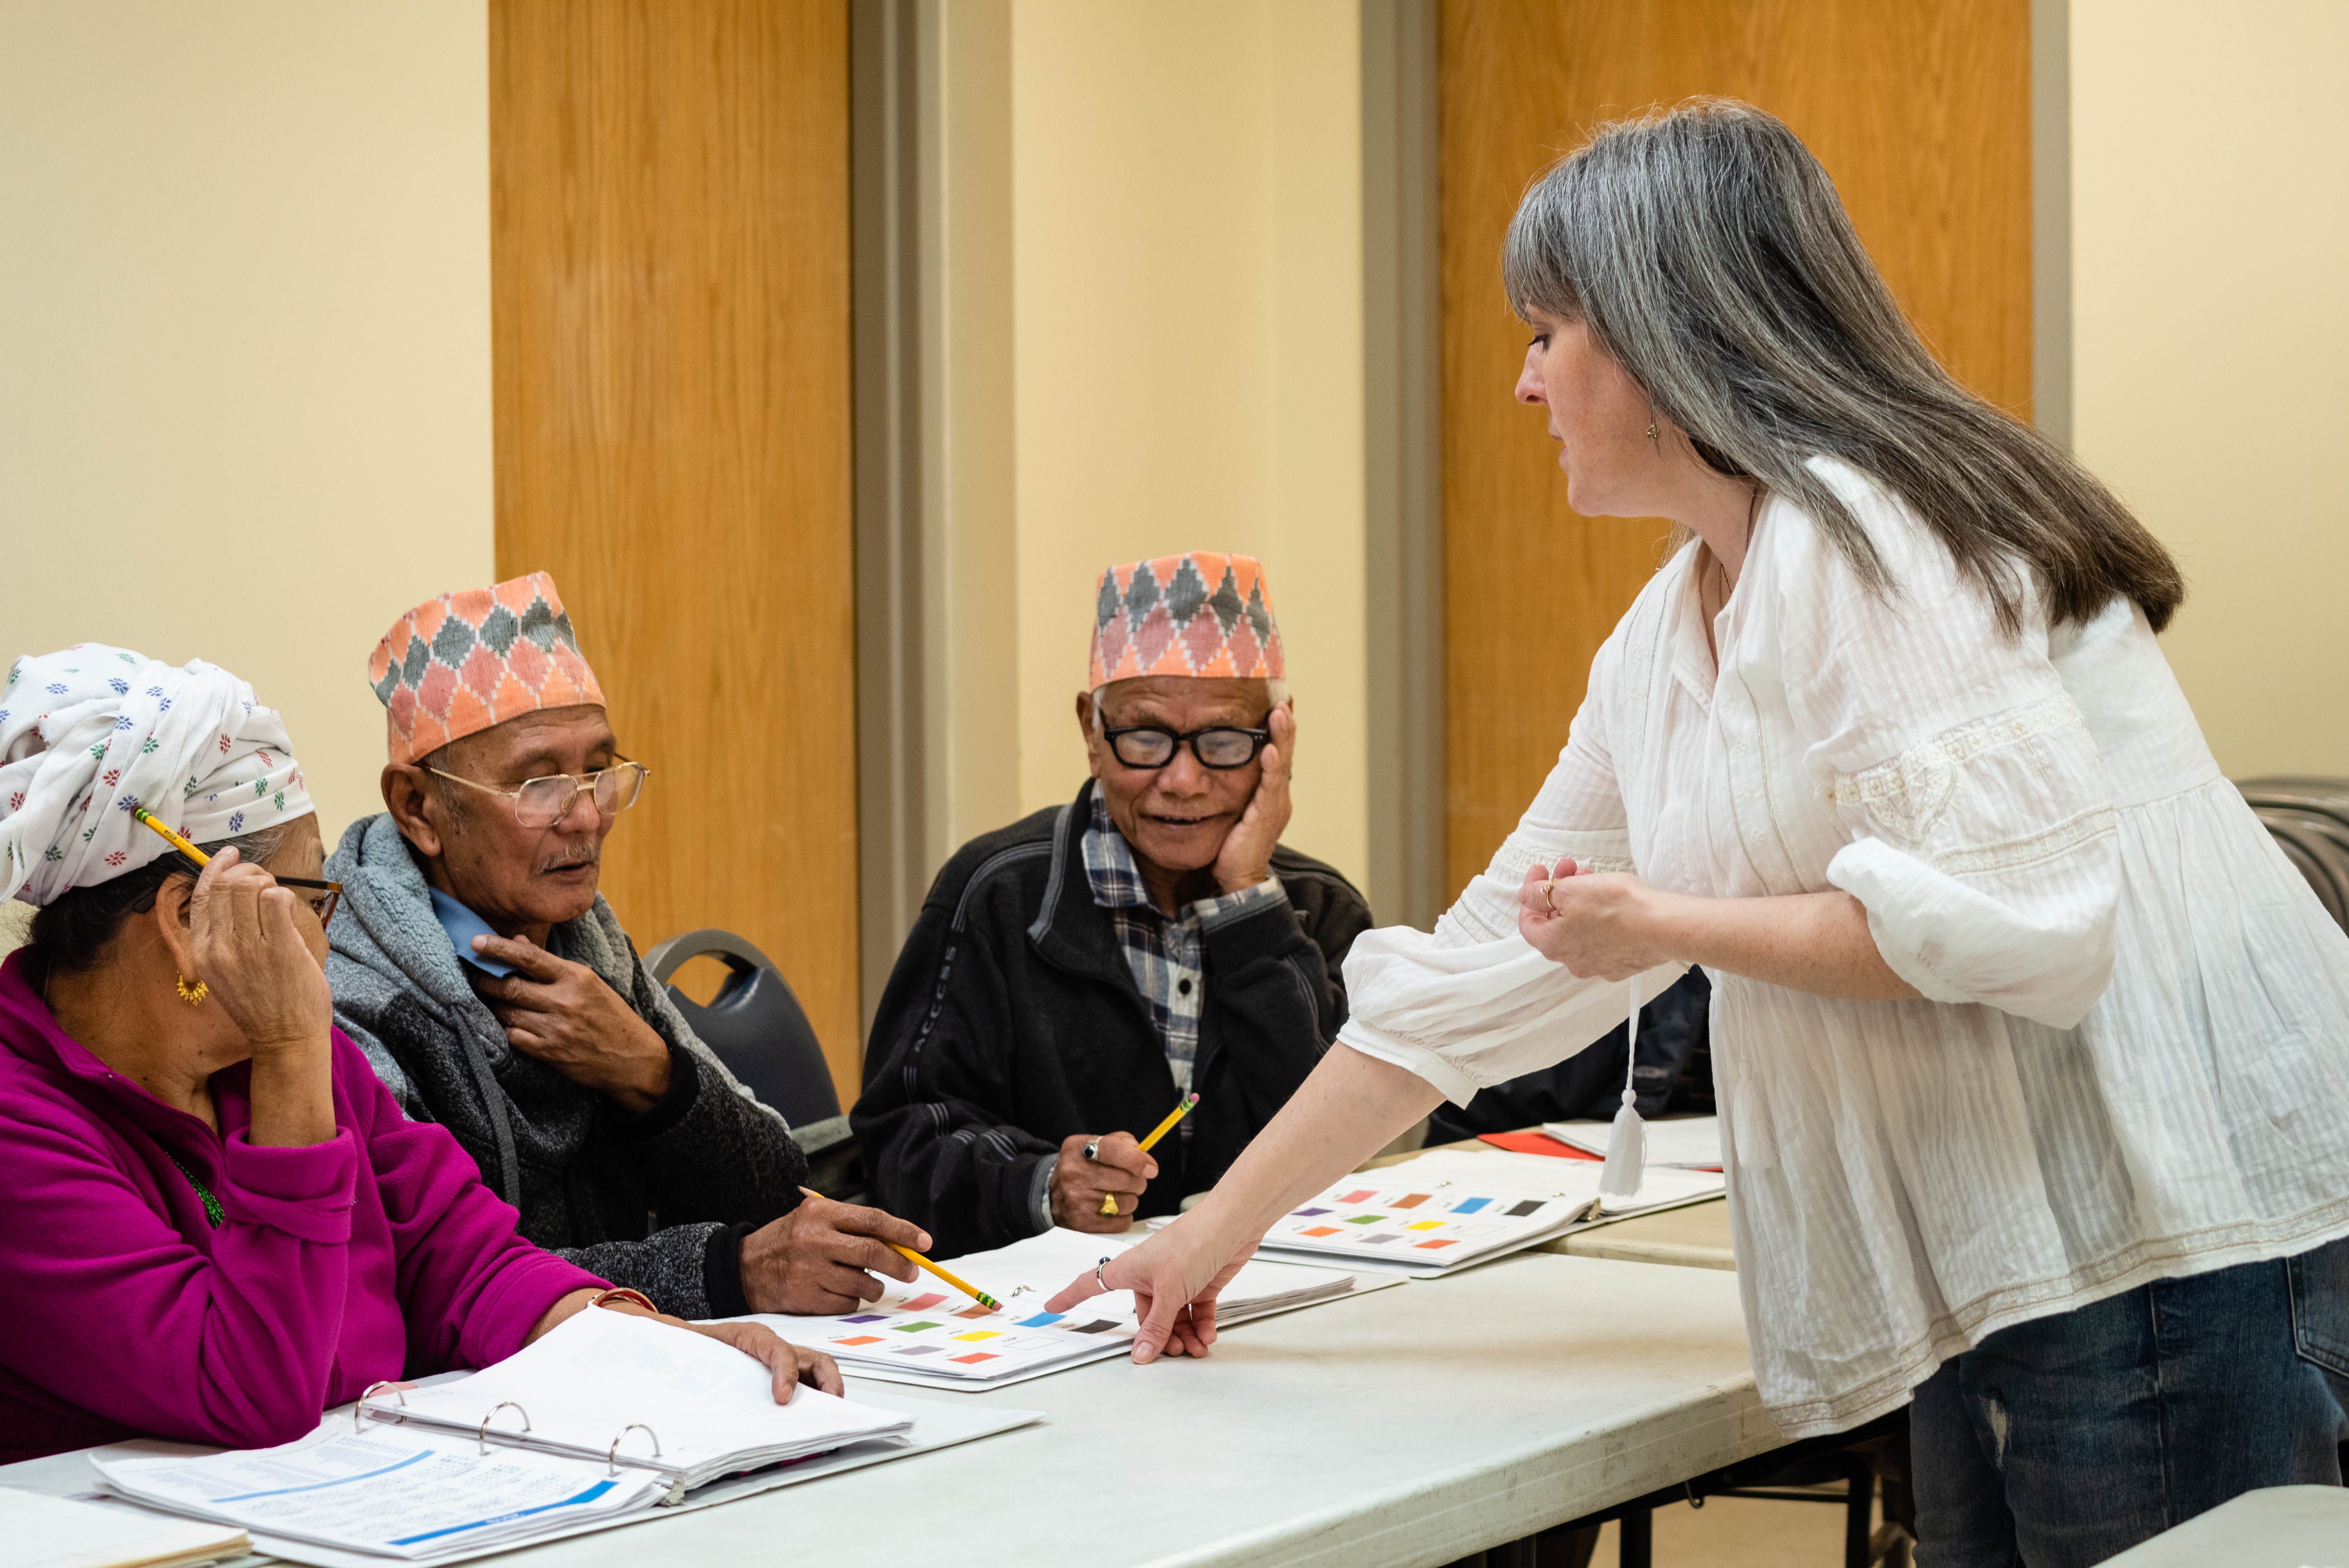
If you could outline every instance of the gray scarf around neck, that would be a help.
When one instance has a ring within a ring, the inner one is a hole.
[[[513,1049],[495,1016],[473,992],[449,937],[435,915],[422,871],[388,813],[351,823],[328,863],[326,875],[346,884],[339,913],[331,929],[327,970],[338,1022],[360,1047],[411,1119],[440,1121],[475,1154],[502,1198],[523,1208],[525,1170],[564,1171],[590,1131],[597,1099],[546,1064]],[[673,1047],[693,1054],[704,1085],[740,1096],[781,1125],[781,1115],[753,1097],[697,1037],[643,965],[607,902],[599,894],[587,915],[553,927],[548,946],[557,956],[585,965],[612,986]]]

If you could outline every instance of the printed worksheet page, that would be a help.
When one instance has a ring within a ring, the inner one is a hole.
[[[420,1559],[536,1533],[584,1518],[608,1517],[652,1506],[666,1490],[667,1480],[652,1471],[624,1467],[615,1475],[601,1464],[492,1446],[483,1454],[476,1442],[376,1426],[356,1433],[340,1418],[287,1446],[195,1458],[93,1458],[109,1484],[128,1496],[173,1511],[233,1523],[248,1531],[403,1558]]]

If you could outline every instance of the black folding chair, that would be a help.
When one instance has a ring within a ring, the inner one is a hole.
[[[663,985],[688,1024],[747,1088],[783,1115],[811,1163],[811,1188],[838,1200],[859,1201],[863,1185],[854,1139],[840,1106],[831,1072],[808,1017],[779,968],[749,941],[720,929],[702,929],[668,939],[648,951],[644,961],[655,981]],[[695,1003],[668,979],[689,960],[703,956],[718,958],[730,972],[709,1005]]]
[[[2240,781],[2238,788],[2285,855],[2303,875],[2333,920],[2349,931],[2349,779],[2301,777],[2272,777]]]

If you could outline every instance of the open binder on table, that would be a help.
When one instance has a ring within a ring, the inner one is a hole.
[[[485,1371],[422,1387],[381,1387],[303,1439],[273,1449],[193,1455],[136,1443],[94,1452],[89,1460],[115,1492],[152,1508],[244,1527],[263,1550],[306,1563],[336,1565],[387,1559],[449,1561],[614,1524],[1007,1429],[1037,1419],[1034,1411],[972,1411],[975,1420],[884,1409],[800,1387],[788,1405],[775,1405],[767,1368],[725,1344],[637,1316],[591,1309],[578,1314],[524,1350]]]
[[[471,1438],[484,1449],[494,1444],[657,1473],[679,1494],[723,1475],[808,1457],[854,1441],[904,1437],[909,1419],[802,1387],[788,1406],[774,1404],[767,1368],[729,1345],[642,1318],[607,1311],[581,1312],[524,1351],[465,1380],[441,1387],[382,1393],[362,1401],[358,1415],[373,1421],[417,1425]]]

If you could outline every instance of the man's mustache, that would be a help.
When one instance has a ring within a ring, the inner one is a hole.
[[[538,873],[543,874],[568,869],[580,865],[595,865],[600,861],[600,847],[592,843],[584,843],[574,848],[559,851],[543,860],[535,869]]]

